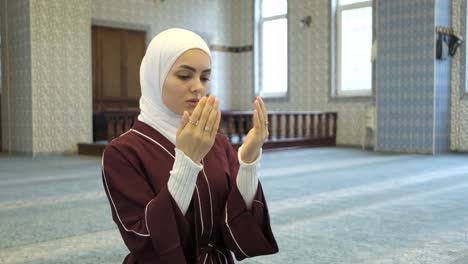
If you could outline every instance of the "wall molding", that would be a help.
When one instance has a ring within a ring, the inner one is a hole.
[[[114,28],[121,29],[132,30],[139,31],[143,31],[147,33],[151,31],[151,26],[147,24],[140,24],[127,22],[108,20],[92,18],[91,21],[91,26],[97,26]]]
[[[215,45],[210,45],[210,50],[215,51],[225,52],[236,53],[251,52],[253,49],[253,45],[237,46],[233,46]]]

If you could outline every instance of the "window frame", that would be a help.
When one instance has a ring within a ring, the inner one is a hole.
[[[265,0],[255,0],[254,5],[254,75],[254,82],[253,97],[260,96],[264,99],[269,100],[281,100],[289,98],[289,33],[289,21],[288,17],[289,9],[289,5],[288,0],[286,0],[286,13],[279,15],[270,16],[266,18],[262,17],[262,2]],[[286,56],[287,60],[286,71],[286,88],[285,92],[277,93],[262,93],[262,82],[263,78],[262,63],[262,57],[263,53],[261,48],[263,43],[262,35],[263,31],[263,23],[270,21],[276,20],[279,19],[286,19],[287,28],[286,31],[287,36],[286,39]]]
[[[332,97],[353,98],[370,98],[373,94],[373,84],[372,75],[373,67],[371,64],[371,86],[369,90],[363,90],[341,91],[341,84],[341,49],[342,45],[341,40],[341,35],[342,26],[341,28],[342,12],[344,11],[362,8],[370,7],[372,11],[372,15],[374,13],[373,6],[373,1],[369,0],[351,4],[341,5],[339,4],[339,0],[331,0],[335,2],[335,9],[334,7],[336,19],[332,19],[336,30],[336,38],[333,40],[335,48],[332,54],[335,58],[335,86],[331,93]],[[374,28],[374,20],[372,16],[371,21],[371,28]],[[372,50],[369,51],[371,54]],[[333,8],[333,2],[332,5]]]

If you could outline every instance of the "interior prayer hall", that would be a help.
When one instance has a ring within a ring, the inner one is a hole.
[[[245,264],[434,264],[468,264],[468,105],[467,0],[0,0],[0,264],[121,264],[132,249],[123,242],[103,178],[103,151],[112,141],[124,136],[139,121],[141,99],[140,65],[152,38],[168,28],[182,28],[195,32],[205,41],[211,54],[211,70],[208,93],[219,99],[221,116],[218,131],[236,151],[246,142],[248,132],[255,127],[254,102],[259,95],[266,106],[265,125],[269,132],[263,145],[258,173],[273,234],[279,249],[278,253],[234,261]],[[220,258],[218,262],[201,258],[197,263],[230,263]],[[192,205],[199,198],[194,191]]]

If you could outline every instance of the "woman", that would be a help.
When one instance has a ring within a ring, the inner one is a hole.
[[[267,126],[267,113],[261,97],[255,100],[254,126],[249,132],[237,155],[225,137],[217,133],[221,116],[218,99],[211,95],[207,97],[211,67],[210,51],[205,42],[195,33],[181,29],[169,29],[157,35],[150,43],[141,64],[140,75],[142,94],[140,101],[141,112],[133,128],[110,143],[103,153],[103,183],[111,206],[113,218],[130,253],[123,263],[235,263],[229,251],[233,252],[238,260],[254,256],[276,253],[278,248],[270,227],[268,211],[257,174],[262,146],[268,135]]]

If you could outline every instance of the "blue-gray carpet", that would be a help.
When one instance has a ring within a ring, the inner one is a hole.
[[[241,261],[248,264],[278,263],[450,263],[457,264],[468,263],[468,154],[445,154],[436,156],[383,154],[348,148],[315,148],[268,152],[263,154],[261,179],[269,204],[273,228],[280,247],[280,254]],[[109,206],[102,187],[100,172],[100,159],[86,156],[25,158],[0,155],[0,263],[23,263],[27,264],[48,263],[120,263],[127,252],[111,219]]]

